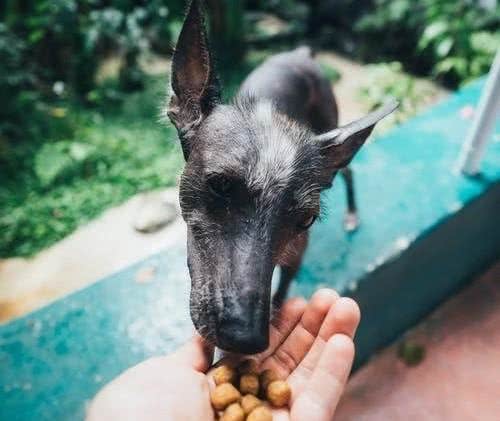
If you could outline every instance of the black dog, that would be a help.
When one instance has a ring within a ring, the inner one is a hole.
[[[355,207],[351,173],[345,168],[370,134],[375,124],[396,108],[394,102],[353,123],[337,128],[337,107],[330,86],[306,47],[272,57],[249,75],[232,104],[220,104],[220,91],[207,41],[202,14],[197,0],[192,0],[173,58],[172,81],[173,94],[167,112],[178,132],[186,162],[180,185],[180,198],[183,216],[188,226],[188,263],[192,284],[190,302],[191,317],[196,328],[203,336],[225,350],[249,354],[262,351],[267,347],[272,273],[276,265],[281,265],[282,274],[275,301],[280,302],[299,266],[307,243],[307,229],[312,225],[320,211],[320,191],[329,187],[337,172],[343,172],[347,183],[350,223],[355,219]]]

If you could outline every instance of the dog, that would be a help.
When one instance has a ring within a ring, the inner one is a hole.
[[[271,279],[275,266],[281,266],[280,283],[273,300],[278,306],[284,298],[290,282],[298,270],[308,240],[308,230],[320,213],[320,192],[330,186],[339,171],[346,181],[348,199],[347,224],[352,230],[357,222],[352,174],[347,166],[371,133],[376,123],[394,110],[398,104],[391,103],[352,123],[337,127],[337,106],[328,80],[324,77],[309,48],[301,47],[293,51],[275,55],[254,70],[243,83],[231,104],[221,104],[221,92],[206,34],[203,13],[198,0],[191,1],[172,60],[171,81],[172,95],[166,110],[177,130],[186,164],[180,182],[180,201],[183,217],[187,225],[188,266],[191,279],[190,314],[195,327],[204,338],[226,351],[248,354],[259,353],[268,347],[271,306]]]

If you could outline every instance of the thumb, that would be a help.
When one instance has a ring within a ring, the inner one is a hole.
[[[199,335],[195,334],[190,340],[175,352],[174,356],[178,362],[195,370],[201,372],[206,372],[209,368],[213,361],[214,347],[208,343]]]

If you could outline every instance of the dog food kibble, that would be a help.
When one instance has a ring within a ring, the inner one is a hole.
[[[261,392],[264,396],[266,394],[268,385],[272,382],[279,379],[277,375],[273,370],[267,369],[260,374],[259,378],[260,380]]]
[[[219,419],[222,421],[244,421],[245,419],[245,414],[240,404],[236,403],[232,403],[227,407],[223,413],[222,417]]]
[[[212,406],[217,410],[223,410],[229,405],[236,402],[240,399],[241,394],[232,384],[228,383],[217,385],[211,394],[211,398]]]
[[[272,421],[272,414],[270,410],[266,407],[265,406],[261,406],[256,408],[248,415],[246,421]]]
[[[268,403],[275,407],[284,407],[289,403],[291,395],[291,389],[285,381],[279,380],[275,372],[271,370],[265,370],[259,374],[257,361],[248,359],[236,367],[225,364],[221,365],[212,371],[212,376],[216,385],[211,394],[211,400],[212,406],[221,421],[272,421],[272,413]],[[234,386],[239,384],[239,390]],[[264,400],[260,400],[257,396],[264,398]]]
[[[257,407],[262,405],[262,402],[256,396],[249,394],[245,395],[241,399],[240,403],[245,415],[248,415],[251,411]]]
[[[251,394],[256,396],[258,394],[259,390],[259,379],[257,375],[255,374],[243,374],[240,378],[240,392],[243,394]]]
[[[228,365],[224,364],[216,368],[213,373],[213,378],[216,385],[219,385],[225,383],[234,383],[236,379],[237,375],[236,370]]]
[[[266,395],[268,400],[273,406],[278,407],[282,407],[288,404],[291,396],[291,390],[288,384],[285,381],[278,380],[271,382],[268,386]]]

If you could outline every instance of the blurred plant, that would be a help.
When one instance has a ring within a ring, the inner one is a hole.
[[[435,60],[433,68],[434,74],[438,76],[442,75],[450,77],[459,82],[466,82],[487,72],[493,60],[496,50],[500,45],[500,27],[496,25],[496,31],[491,31],[482,28],[490,28],[495,21],[500,25],[500,8],[491,14],[468,1],[442,0],[432,5],[428,4],[426,11],[426,26],[420,38],[418,46],[419,51],[431,50]]]
[[[0,23],[0,95],[2,99],[2,107],[0,107],[0,144],[4,145],[0,149],[0,164],[8,149],[7,140],[26,136],[33,138],[44,134],[57,136],[67,134],[70,130],[70,121],[60,114],[60,108],[49,106],[44,100],[44,96],[39,87],[39,82],[33,64],[26,58],[28,49],[26,42],[8,30],[4,24]],[[62,96],[64,88],[60,82],[53,85],[53,89],[56,96]]]
[[[0,69],[0,93],[3,103],[0,109],[0,136],[13,136],[17,134],[23,118],[27,115],[31,115],[34,110],[34,104],[38,97],[37,93],[34,90],[34,79],[32,74],[26,64],[23,57],[26,47],[25,43],[19,38],[7,30],[6,26],[0,23]]]
[[[340,72],[335,68],[330,66],[329,64],[319,61],[319,64],[322,71],[324,75],[332,84],[337,82],[340,80],[341,76]]]
[[[72,104],[65,109],[61,107],[56,113],[64,113],[75,122],[75,129],[68,137],[54,141],[34,142],[23,142],[10,149],[8,161],[0,162],[1,173],[0,194],[0,257],[29,256],[63,238],[75,229],[98,215],[106,208],[120,203],[136,193],[175,184],[183,161],[174,128],[170,125],[164,127],[157,122],[159,95],[164,91],[165,78],[146,78],[144,90],[127,95],[120,104],[89,109]]]
[[[489,11],[481,6],[482,2],[475,0],[424,0],[420,1],[408,0],[375,0],[375,9],[360,19],[354,28],[363,35],[366,51],[370,50],[367,54],[385,54],[390,57],[396,57],[423,72],[429,70],[436,76],[453,86],[466,82],[487,72],[500,42],[500,5]]]
[[[10,136],[26,134],[26,122],[22,118],[27,109],[33,110],[39,106],[38,101],[54,100],[61,99],[61,93],[54,89],[55,85],[64,87],[64,98],[74,97],[92,102],[105,96],[103,92],[97,93],[96,74],[100,63],[108,54],[118,54],[123,58],[118,81],[114,88],[120,91],[131,91],[142,87],[144,75],[138,63],[138,56],[155,48],[163,52],[172,50],[173,40],[177,37],[184,6],[184,1],[152,0],[148,1],[136,0],[26,0],[22,2],[7,0],[0,7],[0,91],[11,106],[3,108],[0,132]],[[35,128],[35,120],[28,123]],[[106,92],[110,92],[109,85]]]
[[[53,183],[56,179],[68,178],[71,174],[81,170],[84,164],[90,162],[92,157],[96,152],[96,147],[91,144],[74,141],[58,141],[60,142],[45,143],[36,154],[34,160],[34,171],[42,187],[47,187]],[[91,172],[91,168],[86,168],[87,172]]]
[[[365,103],[368,109],[372,110],[393,99],[397,100],[400,104],[398,110],[386,118],[380,126],[382,131],[394,125],[404,121],[416,114],[432,101],[438,93],[436,89],[430,84],[404,73],[401,63],[396,62],[371,65],[368,66],[368,76],[359,92],[361,100]]]

